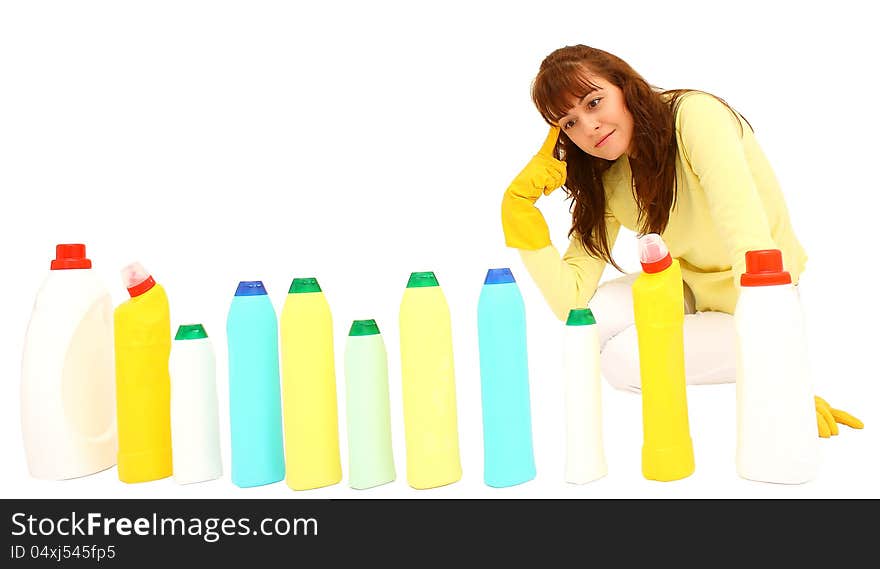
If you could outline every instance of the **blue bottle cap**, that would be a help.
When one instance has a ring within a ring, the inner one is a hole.
[[[249,296],[268,295],[262,281],[241,281],[238,286],[234,296]]]
[[[484,284],[499,284],[514,283],[516,282],[509,268],[498,268],[494,269],[489,269],[485,279]]]

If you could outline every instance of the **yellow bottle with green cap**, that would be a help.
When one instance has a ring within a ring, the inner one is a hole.
[[[660,236],[652,233],[639,238],[640,259],[643,271],[633,283],[632,290],[635,322],[639,349],[644,441],[642,452],[642,470],[644,478],[661,481],[671,481],[687,477],[694,472],[694,455],[689,429],[684,360],[683,326],[684,318],[684,298],[682,277],[679,262],[672,257]]]
[[[338,428],[337,398],[331,310],[316,278],[294,278],[281,313],[280,321],[282,373],[283,413],[286,472],[286,482],[293,490],[306,490],[337,484],[342,478]]]
[[[399,315],[402,383],[408,484],[417,489],[427,489],[445,485],[458,481],[462,474],[459,450],[454,369],[450,312],[444,295],[433,272],[413,272],[410,277],[401,302]]]

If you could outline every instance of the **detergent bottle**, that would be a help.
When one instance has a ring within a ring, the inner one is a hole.
[[[261,281],[241,281],[238,286],[227,316],[227,332],[229,380],[229,397],[232,461],[232,482],[239,487],[252,487],[278,482],[285,477],[278,341],[278,322],[273,306]]]
[[[520,484],[533,479],[536,473],[532,442],[525,312],[523,300],[510,268],[488,270],[478,301],[478,330],[484,447],[484,481],[490,487],[506,487]]]
[[[118,464],[119,479],[127,484],[161,479],[172,475],[169,359],[171,347],[170,317],[168,299],[165,291],[139,263],[132,263],[122,269],[122,280],[131,298],[116,307],[114,314],[117,419],[119,443]]]
[[[408,483],[415,489],[426,489],[445,485],[458,481],[462,474],[459,450],[454,369],[450,313],[445,297],[433,272],[415,272],[410,275],[399,309],[401,364]]]
[[[283,410],[287,479],[288,487],[297,490],[306,490],[332,485],[340,482],[342,476],[339,443],[336,382],[331,310],[316,278],[294,278],[281,312],[281,343]]]
[[[603,442],[599,336],[594,316],[590,308],[577,308],[569,311],[564,332],[564,372],[565,396],[566,452],[565,481],[574,484],[584,484],[603,477],[608,473]]]
[[[643,417],[644,442],[642,452],[642,473],[649,480],[670,481],[688,477],[694,470],[693,447],[689,431],[684,360],[683,326],[684,320],[684,297],[682,276],[678,260],[671,257],[667,247],[659,235],[651,233],[638,238],[642,271],[632,285],[635,323],[638,339]]]
[[[179,327],[173,341],[169,364],[171,383],[171,416],[173,473],[175,481],[180,484],[196,483],[220,478],[222,471],[219,432],[218,402],[216,386],[216,364],[213,346],[202,324],[186,324]]]
[[[349,485],[355,489],[366,489],[394,481],[396,477],[392,447],[387,355],[385,345],[376,321],[371,319],[353,321],[346,343],[344,358],[346,386],[346,406],[349,460]]]
[[[804,483],[815,478],[819,467],[818,438],[814,399],[808,364],[805,334],[801,305],[789,273],[783,269],[781,250],[754,250],[746,253],[746,271],[741,277],[741,289],[734,315],[737,334],[737,440],[736,463],[739,476],[756,481],[790,484]]]
[[[37,294],[24,340],[20,397],[22,434],[29,473],[36,479],[63,480],[92,474],[109,468],[116,463],[115,387],[114,382],[112,303],[109,293],[92,269],[83,244],[58,244],[49,272]]]

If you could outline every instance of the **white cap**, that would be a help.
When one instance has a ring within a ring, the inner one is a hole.
[[[145,269],[139,262],[135,262],[128,265],[121,270],[121,274],[124,286],[128,289],[135,287],[146,281],[150,278],[150,274]]]
[[[641,263],[653,263],[663,260],[669,253],[668,248],[658,233],[649,233],[640,237],[638,241],[640,259]]]

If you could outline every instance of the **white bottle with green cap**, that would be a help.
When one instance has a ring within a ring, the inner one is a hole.
[[[219,432],[218,403],[216,384],[216,364],[213,346],[202,324],[187,324],[179,326],[173,342],[169,362],[171,382],[171,418],[173,477],[179,485],[218,479],[222,474]]]
[[[608,473],[603,442],[599,337],[595,319],[589,308],[570,309],[565,328],[564,344],[565,421],[566,425],[566,452],[565,481],[574,484],[584,484],[603,477]]]
[[[337,484],[342,477],[338,430],[338,414],[331,310],[316,278],[294,278],[281,313],[280,325],[281,335],[282,390],[285,454],[288,486],[295,490],[307,490]]]
[[[367,489],[394,481],[396,477],[392,448],[387,356],[385,345],[376,321],[370,319],[353,321],[346,343],[344,359],[346,387],[346,404],[349,462],[349,485],[355,489]]]
[[[433,272],[415,272],[410,275],[399,310],[401,362],[408,484],[416,489],[427,489],[450,484],[459,480],[462,476],[457,425],[456,397],[450,312],[444,295]]]

